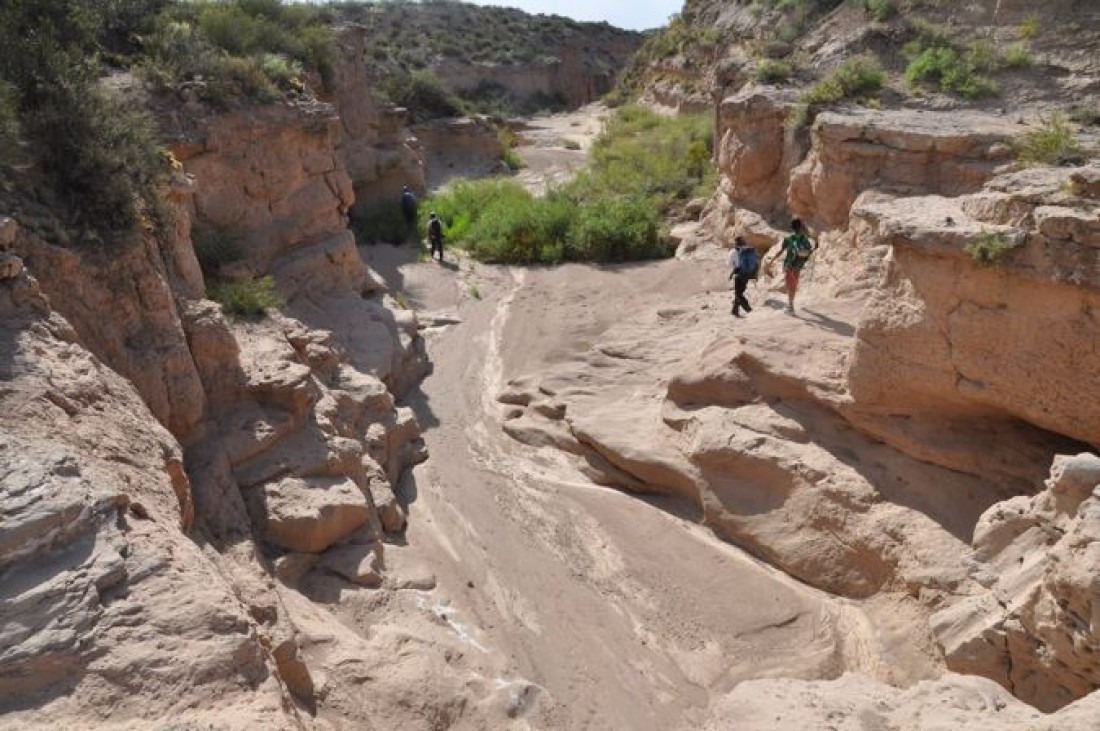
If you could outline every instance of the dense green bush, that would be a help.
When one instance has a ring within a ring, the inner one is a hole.
[[[620,107],[593,146],[589,167],[572,181],[537,198],[513,180],[503,179],[458,182],[424,203],[421,216],[434,209],[444,222],[446,240],[465,247],[478,259],[513,264],[570,261],[622,261],[660,257],[670,253],[661,224],[664,214],[694,196],[708,194],[713,186],[711,115],[682,115],[668,119],[638,106]]]
[[[823,79],[818,82],[803,94],[802,101],[808,104],[835,104],[847,99],[865,97],[874,94],[880,90],[886,78],[886,74],[878,60],[872,55],[859,55],[846,59]]]
[[[640,196],[599,200],[578,209],[570,231],[573,259],[605,262],[657,258],[668,254],[667,244],[661,236],[659,212],[649,201]]]
[[[908,61],[904,76],[911,87],[931,86],[945,93],[954,93],[969,99],[995,96],[1000,93],[1000,87],[990,76],[1005,67],[1021,68],[1031,64],[1030,53],[1023,44],[1013,44],[1003,55],[991,41],[979,38],[965,45],[952,38],[948,29],[918,18],[910,20],[910,27],[917,37],[903,46],[902,54]]]
[[[936,46],[922,51],[911,60],[905,71],[906,79],[911,86],[930,84],[945,92],[953,92],[970,99],[998,95],[999,88],[995,81],[977,72],[985,55],[972,53],[961,55],[953,48],[945,46]]]
[[[790,77],[792,73],[792,68],[790,64],[782,60],[768,59],[764,59],[758,63],[754,76],[757,81],[766,84],[779,84],[787,81]]]
[[[238,282],[216,282],[207,287],[207,297],[221,305],[226,314],[236,317],[251,319],[263,317],[269,309],[277,309],[285,306],[285,300],[278,291],[274,280],[270,275],[256,279],[251,279]]]
[[[279,97],[280,91],[302,90],[305,70],[316,70],[326,84],[330,82],[336,50],[333,32],[322,21],[319,9],[304,5],[284,5],[276,0],[230,0],[226,2],[201,0],[193,3],[171,3],[158,15],[144,45],[143,75],[159,89],[172,89],[183,83],[201,79],[198,89],[203,99],[216,105],[227,105],[240,98],[269,102]]]

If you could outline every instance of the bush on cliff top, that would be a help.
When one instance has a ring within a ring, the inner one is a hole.
[[[154,27],[145,40],[141,65],[145,76],[159,89],[171,89],[192,81],[203,99],[221,107],[241,98],[269,103],[283,93],[303,90],[306,70],[316,71],[326,84],[330,83],[336,50],[332,30],[324,23],[321,9],[303,4],[283,4],[276,0],[230,0],[226,2],[201,0],[197,2],[171,2],[156,16]]]
[[[1055,113],[1044,120],[1041,127],[1024,133],[1015,143],[1018,159],[1026,165],[1036,165],[1040,164],[1057,165],[1081,157],[1083,150],[1063,114]]]
[[[153,224],[159,206],[154,183],[165,170],[155,133],[145,113],[121,101],[99,84],[100,56],[118,4],[109,0],[84,4],[58,0],[10,0],[0,11],[0,86],[4,87],[4,147],[25,156],[31,167],[20,172],[17,183],[24,186],[21,194],[58,213],[70,228],[102,233],[130,232],[143,223]],[[14,211],[21,205],[12,201]]]

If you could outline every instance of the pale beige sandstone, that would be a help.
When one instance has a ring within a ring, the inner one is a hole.
[[[847,221],[851,206],[861,191],[873,189],[902,195],[933,194],[952,196],[979,190],[999,166],[1015,160],[1015,153],[1009,144],[1020,128],[1001,117],[962,112],[882,111],[850,110],[822,113],[813,123],[812,146],[807,156],[791,173],[786,199],[790,212],[826,229],[841,226]]]
[[[30,234],[21,236],[15,248],[32,274],[49,273],[39,279],[44,294],[49,298],[51,308],[63,315],[79,334],[80,341],[109,366],[133,383],[159,422],[174,433],[183,436],[194,432],[204,415],[206,402],[196,365],[188,349],[179,308],[172,288],[175,280],[170,270],[171,250],[180,245],[169,236],[162,242],[151,237],[115,245],[109,250],[92,250],[81,253],[51,245]]]
[[[185,724],[211,719],[209,698],[218,697],[218,715],[234,727],[298,728],[297,713],[289,707],[261,632],[214,563],[183,533],[192,523],[191,495],[178,444],[149,411],[133,387],[81,346],[75,330],[50,308],[34,280],[26,275],[0,283],[0,372],[6,385],[0,396],[0,613],[0,703],[6,729],[94,725],[141,728],[166,717]]]
[[[858,247],[868,241],[890,245],[881,282],[871,295],[860,321],[849,377],[851,393],[860,409],[871,412],[919,412],[931,407],[946,413],[969,410],[978,416],[1008,413],[1048,430],[1089,442],[1100,442],[1100,382],[1086,375],[1100,359],[1100,332],[1095,313],[1100,312],[1100,255],[1092,241],[1100,232],[1100,209],[1094,200],[1070,196],[1061,189],[1067,174],[1036,171],[995,180],[985,192],[952,200],[938,197],[871,201],[861,205],[852,213],[860,228]],[[962,249],[984,235],[998,235],[1012,247],[997,266],[978,267]]]
[[[808,144],[805,133],[796,133],[789,128],[788,119],[797,101],[796,94],[749,86],[724,100],[717,107],[716,162],[722,175],[723,194],[727,200],[738,206],[764,214],[778,213],[784,208],[791,172],[806,155]]]
[[[79,713],[100,713],[98,726],[164,719],[246,728],[308,725],[319,701],[314,672],[301,655],[298,631],[270,576],[286,548],[321,552],[337,541],[376,542],[384,529],[371,499],[383,497],[387,529],[401,531],[405,515],[390,486],[407,465],[426,457],[416,421],[408,410],[395,410],[392,391],[409,387],[426,365],[413,313],[396,313],[378,278],[363,265],[343,217],[352,194],[335,152],[336,129],[330,108],[313,111],[257,108],[214,119],[202,148],[178,148],[192,177],[179,180],[170,193],[202,225],[257,226],[254,239],[244,236],[241,272],[274,273],[289,302],[286,312],[257,323],[227,321],[214,304],[198,299],[205,287],[190,242],[190,216],[184,215],[161,237],[114,249],[101,261],[93,252],[60,250],[3,226],[3,236],[49,284],[49,302],[26,275],[5,280],[3,303],[35,317],[4,318],[28,363],[51,374],[40,399],[2,411],[23,428],[44,428],[16,450],[33,466],[54,464],[46,451],[59,428],[76,451],[71,459],[89,497],[75,502],[50,498],[39,513],[12,515],[12,547],[43,524],[61,524],[53,543],[77,541],[87,560],[75,574],[37,581],[53,559],[36,545],[11,557],[24,597],[4,624],[5,634],[22,625],[11,659],[15,667],[43,668],[30,676],[47,687],[60,674],[72,675],[80,693],[55,700],[23,685],[0,703],[16,726],[33,707],[48,726]],[[94,625],[100,613],[116,626],[113,612],[138,612],[148,630],[102,632]],[[41,600],[58,606],[43,618],[77,630],[60,633],[25,619],[24,612],[40,612]],[[313,552],[279,573],[295,583],[322,560]],[[97,584],[111,601],[109,612],[87,599],[88,587]],[[45,347],[32,340],[55,330],[71,345]],[[127,382],[81,350],[89,341]],[[135,388],[171,434],[156,423],[130,390]],[[433,658],[434,645],[409,660],[413,665]],[[170,656],[177,664],[159,674],[148,672]],[[102,671],[80,673],[92,654]],[[161,639],[160,632],[187,638],[183,646]],[[51,306],[72,316],[75,329],[49,310]],[[58,424],[59,417],[88,422],[86,427]],[[162,581],[169,554],[176,571]],[[10,403],[24,391],[4,391]],[[165,530],[167,514],[180,527]],[[129,568],[131,554],[143,563]]]
[[[292,477],[265,484],[249,492],[249,502],[252,507],[254,524],[266,540],[291,551],[320,553],[369,522],[372,508],[362,490],[352,480],[330,477],[297,478]]]
[[[1087,731],[1094,728],[1096,719],[1100,714],[1100,696],[1094,694],[1055,714],[1045,715],[1024,704],[990,681],[970,676],[947,674],[942,679],[924,681],[906,689],[894,688],[855,674],[846,674],[836,680],[807,682],[795,680],[754,680],[743,683],[715,705],[712,718],[702,728],[711,731],[736,728],[758,731],[786,731],[790,729],[834,729],[838,731],[869,731],[888,728],[909,731],[937,731],[962,728],[989,731]]]
[[[1045,491],[1033,497],[1021,496],[989,508],[975,527],[974,546],[983,563],[975,568],[977,579],[989,589],[965,598],[936,613],[931,620],[939,642],[943,645],[948,666],[956,671],[983,675],[999,682],[1019,698],[1046,712],[1054,711],[1100,687],[1100,640],[1095,631],[1100,611],[1100,456],[1084,454],[1056,459]]]

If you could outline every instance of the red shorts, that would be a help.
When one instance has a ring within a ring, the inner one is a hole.
[[[786,288],[789,292],[793,292],[797,290],[800,276],[800,270],[793,268],[784,268]]]

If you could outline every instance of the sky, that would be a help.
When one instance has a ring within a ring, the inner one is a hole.
[[[557,14],[584,21],[606,21],[617,27],[638,30],[654,28],[667,24],[669,17],[682,9],[683,0],[469,0],[478,5],[494,5],[519,8],[529,13]]]

